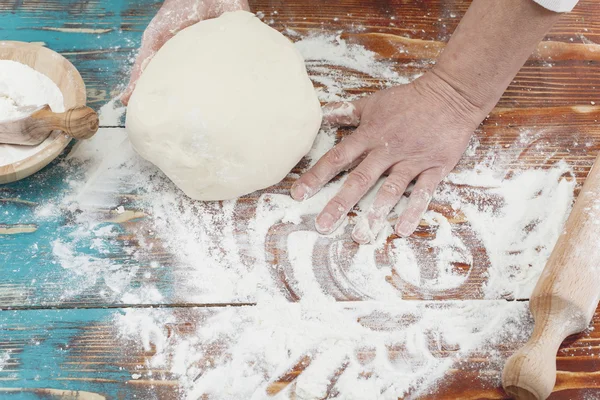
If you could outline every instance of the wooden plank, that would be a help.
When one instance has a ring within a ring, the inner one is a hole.
[[[549,400],[596,399],[600,398],[600,381],[598,374],[600,367],[600,334],[598,330],[600,326],[600,307],[596,312],[589,330],[581,334],[570,337],[561,346],[557,355],[557,383]],[[507,397],[501,388],[493,384],[494,369],[502,368],[502,363],[487,354],[477,354],[473,353],[470,362],[459,365],[457,369],[449,372],[441,385],[437,388],[437,392],[423,397],[428,400],[461,398],[468,399],[503,399]],[[511,343],[502,343],[499,348],[503,358],[509,356],[516,347],[510,350]]]
[[[91,106],[97,109],[119,93],[127,79],[128,70],[140,40],[141,33],[158,8],[160,2],[145,0],[118,2],[50,0],[24,1],[11,0],[0,3],[0,40],[16,40],[41,42],[62,53],[73,62],[80,71],[88,87],[88,98]],[[400,61],[397,67],[399,72],[410,75],[430,68],[432,57],[437,53],[430,48],[439,49],[449,38],[468,6],[469,1],[414,1],[409,3],[399,0],[373,0],[365,3],[352,0],[337,0],[324,3],[318,0],[291,2],[259,0],[251,2],[252,10],[264,12],[266,21],[280,31],[288,28],[304,33],[317,31],[332,34],[341,30],[351,42],[364,44],[392,61]],[[596,88],[600,85],[597,49],[600,43],[600,20],[595,3],[591,0],[583,0],[571,14],[565,14],[548,35],[550,51],[542,52],[546,57],[534,57],[519,74],[499,104],[504,107],[534,107],[541,104],[558,105],[586,104],[598,100]],[[553,61],[547,60],[547,55],[552,55]],[[367,93],[375,88],[365,88]]]
[[[3,228],[0,243],[0,254],[4,259],[8,282],[0,290],[0,307],[77,306],[110,306],[121,303],[119,297],[111,297],[107,282],[100,276],[80,293],[65,296],[65,292],[86,278],[66,269],[52,257],[52,245],[57,237],[65,237],[82,226],[75,222],[79,211],[57,206],[69,192],[69,179],[82,173],[79,168],[65,168],[65,163],[58,160],[39,174],[22,182],[0,188],[4,212],[0,217]],[[465,170],[480,162],[491,152],[503,154],[496,164],[498,169],[515,168],[547,167],[562,159],[573,167],[579,183],[583,181],[600,146],[600,134],[597,127],[600,105],[553,106],[521,88],[517,91],[536,107],[516,108],[508,93],[503,104],[492,113],[477,133],[480,144],[474,155],[464,157],[457,170]],[[13,34],[23,35],[23,40],[37,40],[45,36],[50,46],[68,48],[75,61],[88,62],[95,67],[95,76],[105,84],[111,84],[116,66],[110,63],[106,70],[112,77],[106,77],[98,66],[102,60],[114,62],[112,49],[106,50],[106,43],[111,44],[135,32],[156,4],[107,5],[102,2],[90,2],[67,13],[58,2],[18,2],[0,35]],[[171,250],[165,248],[150,234],[152,221],[148,218],[130,219],[144,210],[132,193],[118,193],[116,201],[128,210],[122,215],[109,210],[98,210],[98,214],[120,234],[114,239],[110,255],[87,254],[135,272],[129,287],[141,287],[147,282],[146,273],[163,296],[165,304],[187,303],[178,294],[176,277],[186,273]],[[369,11],[370,5],[355,18],[370,18],[382,28],[345,32],[347,40],[362,44],[386,58],[398,57],[399,67],[412,59],[390,49],[390,43],[402,44],[418,57],[425,57],[424,50],[433,42],[440,49],[443,41],[440,35],[407,40],[388,33],[383,21],[391,20],[391,14],[380,9]],[[406,298],[481,298],[488,263],[478,240],[461,221],[455,221],[455,225],[464,237],[471,254],[477,254],[475,271],[471,271],[472,278],[463,286],[450,292],[424,293],[416,289],[407,289],[392,275],[389,281]],[[294,5],[279,3],[256,3],[255,10],[264,10],[269,18],[284,20],[281,26],[300,30],[305,28],[300,23],[314,6],[326,13],[338,13],[340,8],[355,13],[356,3],[340,1],[339,9],[311,2]],[[544,67],[532,75],[532,82],[553,89],[552,77],[579,86],[582,80],[570,74],[575,67],[568,64],[574,56],[576,62],[587,63],[589,68],[579,70],[588,75],[597,72],[595,64],[589,60],[595,53],[589,50],[566,55],[565,65],[549,68]],[[452,2],[441,7],[437,2],[428,5],[417,3],[401,9],[407,15],[402,21],[422,21],[425,5],[432,16],[464,11],[464,3]],[[277,232],[289,234],[298,229],[313,230],[308,215],[306,221],[300,228],[278,223],[272,230],[274,236],[266,250],[276,262],[287,263],[287,253]],[[339,300],[355,300],[361,297],[338,289],[343,282],[331,282],[330,268],[336,265],[323,259],[315,268],[316,276],[322,277],[321,284]],[[73,15],[80,19],[83,29],[105,29],[107,25],[123,23],[118,17],[138,23],[111,39],[113,31],[90,36],[90,32],[75,32],[72,28]],[[238,206],[240,227],[247,226],[261,192],[242,198]],[[55,17],[41,20],[67,24],[70,30],[53,34],[35,29],[41,11]],[[287,193],[295,175],[305,170],[307,163],[303,162],[279,185],[270,189],[271,193]],[[322,244],[322,250],[338,245],[346,248],[350,256],[358,249],[347,236],[340,242]],[[89,46],[90,38],[98,36],[98,50],[94,55],[78,53],[84,44]],[[60,208],[54,218],[37,218],[36,213],[43,207]],[[431,233],[425,225],[411,241],[421,245]],[[435,256],[423,255],[422,269],[425,275],[435,262]],[[153,244],[153,250],[141,252],[142,258],[132,256],[141,242]],[[283,288],[292,277],[285,274],[272,277]],[[558,104],[572,104],[564,92],[557,94]],[[432,205],[449,215],[448,205],[438,202]],[[425,32],[434,33],[441,27],[434,21]],[[592,15],[588,32],[593,35],[596,31]],[[157,270],[150,267],[150,262],[158,262],[163,267]],[[374,80],[368,90],[376,89],[379,83]],[[585,0],[579,7],[592,7]],[[383,263],[387,256],[383,253],[378,260]],[[386,6],[397,7],[396,3],[390,2]],[[561,67],[570,72],[557,72]],[[523,140],[523,133],[532,139]],[[578,86],[573,91],[581,93]]]
[[[36,176],[17,184],[0,187],[0,222],[6,230],[0,237],[0,267],[6,280],[0,287],[0,308],[19,307],[19,312],[0,311],[0,349],[16,349],[17,370],[0,371],[0,389],[23,388],[15,392],[1,393],[1,397],[64,395],[65,389],[86,399],[96,395],[109,398],[174,398],[177,385],[173,376],[160,368],[141,367],[142,378],[131,377],[154,353],[143,349],[139,341],[124,342],[110,324],[116,310],[47,310],[43,307],[124,307],[122,299],[107,295],[108,283],[100,279],[81,292],[65,297],[65,291],[77,285],[82,276],[53,263],[51,243],[58,237],[65,238],[77,228],[78,210],[61,209],[54,217],[37,218],[39,211],[60,203],[69,190],[69,180],[81,173],[82,168],[68,167],[61,158]],[[457,169],[469,169],[491,151],[505,155],[496,162],[499,168],[547,167],[562,158],[573,167],[578,183],[582,182],[600,146],[600,134],[598,128],[597,87],[600,82],[597,47],[600,42],[600,5],[592,0],[582,0],[573,13],[564,15],[508,89],[497,108],[476,134],[480,144],[474,155],[466,156]],[[146,0],[118,2],[59,0],[12,0],[0,2],[0,40],[40,41],[66,55],[80,70],[87,84],[90,104],[97,109],[120,91],[143,30],[161,2]],[[343,29],[343,39],[360,44],[395,63],[397,72],[408,76],[427,70],[467,8],[469,1],[367,1],[349,0],[288,2],[281,0],[261,0],[252,2],[253,11],[263,11],[265,20],[281,31],[287,27],[303,34],[316,31],[331,34]],[[118,193],[118,203],[128,210],[123,215],[110,210],[95,210],[118,232],[107,260],[136,272],[128,285],[139,288],[150,280],[164,296],[164,305],[178,305],[183,298],[176,293],[187,271],[148,231],[152,220],[135,212],[145,212],[134,192]],[[504,357],[521,343],[507,338],[497,345],[497,349],[461,359],[427,398],[503,398],[497,381]],[[598,398],[598,359],[598,313],[593,330],[571,341],[560,353],[557,399]],[[398,289],[407,299],[480,299],[486,263],[478,238],[468,234],[467,224],[458,216],[451,216],[447,204],[437,202],[432,206],[449,215],[473,254],[478,254],[477,271],[463,288],[449,292],[428,293],[412,288]],[[279,286],[290,288],[287,250],[280,241],[299,227],[276,223],[267,250],[283,268],[284,274],[272,276]],[[293,390],[306,365],[301,359],[290,361],[285,374],[269,377],[272,391]],[[360,300],[364,297],[341,289],[335,280],[327,279],[331,261],[314,265],[314,274],[336,300]],[[174,310],[182,320],[163,329],[186,336],[204,313],[216,313],[220,310],[192,311],[186,308]],[[240,200],[240,230],[251,218],[259,193]],[[412,240],[422,246],[433,233],[424,224]],[[321,247],[342,246],[352,255],[357,247],[347,238],[337,243],[325,242]],[[295,175],[291,175],[270,193],[287,193]],[[372,92],[381,86],[374,78],[367,87],[355,90],[356,94]],[[131,254],[145,243],[155,246],[137,259]],[[424,257],[422,271],[426,274],[435,259]],[[336,382],[346,369],[343,363],[333,377]],[[307,163],[301,163],[293,173],[304,171]],[[150,263],[157,260],[163,268],[155,269]],[[300,228],[312,229],[308,219]],[[459,266],[469,272],[474,266]],[[335,383],[327,391],[335,393]],[[485,199],[485,190],[477,195]],[[24,311],[28,306],[39,310]],[[374,357],[366,351],[363,357]]]
[[[122,343],[109,326],[118,310],[42,310],[38,311],[4,312],[0,313],[0,352],[4,357],[0,373],[0,397],[5,398],[22,398],[29,395],[33,398],[44,398],[49,395],[55,398],[107,399],[132,397],[136,394],[142,398],[163,398],[160,385],[152,393],[152,397],[144,397],[144,385],[130,387],[129,382],[133,380],[132,375],[136,365],[144,362],[145,354],[141,347],[129,347],[133,355],[129,357],[118,349],[122,348]],[[82,337],[90,337],[93,339],[77,344]],[[99,351],[100,348],[106,348],[106,352]],[[96,362],[88,364],[88,359]],[[172,385],[169,391],[173,394]]]
[[[123,205],[123,213],[119,214],[114,210],[72,210],[61,200],[71,192],[68,181],[81,173],[77,166],[68,167],[64,161],[59,160],[50,167],[27,180],[0,188],[4,214],[0,215],[0,222],[14,233],[24,227],[37,227],[33,232],[0,236],[0,255],[5,261],[7,284],[0,286],[0,307],[74,306],[78,307],[122,305],[122,292],[151,283],[163,296],[163,304],[194,304],[182,292],[179,277],[187,276],[189,267],[181,263],[175,249],[162,245],[154,234],[152,211],[144,208],[144,196],[139,193],[112,193],[116,205]],[[475,153],[464,157],[456,170],[467,170],[485,159],[487,154],[502,154],[495,163],[498,170],[548,168],[562,159],[572,166],[578,182],[582,183],[600,147],[600,133],[595,122],[600,116],[600,106],[589,106],[582,108],[565,107],[528,109],[524,112],[513,109],[496,109],[476,135],[480,145]],[[463,240],[474,259],[473,264],[460,267],[471,277],[463,285],[452,290],[436,292],[424,291],[401,282],[392,274],[387,282],[406,299],[482,299],[489,262],[479,238],[470,229],[469,222],[455,216],[450,204],[437,199],[431,206],[450,219],[453,228]],[[88,276],[66,268],[53,254],[53,245],[58,238],[67,243],[78,243],[70,235],[85,227],[89,219],[106,222],[97,228],[113,228],[117,235],[108,238],[93,234],[77,245],[79,249],[90,248],[96,239],[110,247],[110,254],[101,254],[92,250],[79,253],[113,266],[115,273],[135,271],[121,293],[115,293],[110,289],[111,275],[96,274],[94,282],[87,282]],[[339,300],[358,300],[369,296],[340,288],[354,286],[333,271],[348,268],[348,262],[358,249],[347,233],[343,238],[323,239],[318,247],[324,255],[337,246],[345,249],[346,256],[337,261],[315,254],[314,272],[322,288]],[[294,281],[287,253],[287,236],[299,231],[312,231],[312,216],[307,215],[301,225],[278,223],[271,228],[265,251],[282,272],[270,276],[275,285],[287,291],[290,301],[298,298],[288,283]],[[266,193],[287,194],[295,176],[307,168],[303,161],[282,183],[273,188],[244,197],[236,204],[235,211],[240,233],[248,229],[261,195]],[[428,252],[427,244],[434,232],[424,224],[409,242],[416,248],[423,248],[420,260],[422,272],[425,276],[436,269],[436,253]],[[473,202],[485,201],[487,189],[463,190],[446,182],[444,186]],[[392,256],[394,237],[390,237],[390,245],[376,255],[380,265],[385,265]],[[251,263],[252,257],[243,250],[249,248],[240,235],[241,257]],[[37,216],[48,204],[57,211],[49,217]],[[204,302],[213,303],[216,293],[209,291],[200,295]],[[217,234],[212,240],[216,246],[228,237]],[[244,277],[240,276],[231,282],[231,286],[244,285]],[[203,275],[197,269],[198,279],[211,280],[210,270]],[[226,298],[221,301],[232,303],[240,299]],[[116,131],[106,131],[105,135],[121,135]],[[158,263],[161,268],[153,268],[151,263]],[[225,260],[222,268],[230,267]],[[77,217],[87,217],[78,223]],[[252,297],[242,301],[254,302]],[[79,286],[79,293],[72,293]]]
[[[117,321],[126,310],[43,310],[0,313],[0,356],[4,356],[0,376],[0,396],[6,398],[27,392],[42,397],[45,392],[76,391],[84,399],[120,398],[177,399],[180,375],[170,372],[180,342],[197,338],[197,330],[221,332],[222,328],[210,325],[218,322],[220,312],[237,322],[230,327],[242,333],[257,328],[250,325],[252,310],[242,307],[233,309],[215,308],[165,310],[165,320],[150,337],[144,348],[142,336],[128,336]],[[524,342],[524,335],[466,352],[453,345],[439,345],[445,339],[435,330],[422,334],[429,338],[424,350],[434,361],[453,360],[441,379],[414,399],[500,399],[505,397],[499,385],[503,360]],[[593,399],[600,395],[600,383],[598,379],[600,338],[600,308],[590,330],[566,341],[558,353],[558,384],[551,399]],[[256,389],[264,390],[272,395],[281,394],[278,398],[294,398],[304,374],[308,374],[310,364],[319,362],[319,352],[305,357],[281,357],[281,365],[264,369],[272,372],[255,381]],[[383,329],[392,333],[397,331],[397,343],[391,343],[385,357],[391,357],[391,368],[395,359],[408,363],[417,362],[402,338],[408,319],[386,316],[390,309],[389,305],[370,306],[372,312],[356,320],[373,334]],[[229,346],[234,346],[237,336],[233,335],[230,341],[214,347],[210,342],[196,342],[194,352],[206,349],[204,357],[188,365],[188,373],[201,374],[216,368],[225,368],[230,379],[236,379],[236,371],[227,367]],[[349,348],[354,355],[349,367],[342,362],[336,380],[327,390],[327,396],[349,389],[335,384],[361,359],[367,372],[370,363],[380,351],[371,346],[375,343],[358,340]],[[448,313],[455,313],[465,306],[465,302],[443,305]],[[292,355],[302,350],[302,345],[291,340],[287,345]],[[425,388],[419,385],[417,373],[411,393],[421,393]],[[473,307],[490,308],[493,302],[469,302]],[[257,357],[256,373],[267,365]],[[440,306],[435,302],[420,302],[426,308]],[[395,312],[403,316],[402,306],[398,305]],[[131,310],[127,313],[139,313],[145,310]],[[331,326],[332,335],[336,335],[335,326]],[[161,363],[152,357],[161,355]],[[501,327],[496,333],[503,338]],[[162,336],[170,339],[161,344]],[[525,305],[514,303],[516,309]],[[457,323],[465,322],[459,316]],[[146,315],[151,320],[149,309]],[[280,326],[282,332],[288,328]]]
[[[52,167],[23,182],[2,187],[0,192],[6,212],[1,221],[15,233],[24,226],[36,227],[36,231],[18,235],[3,235],[4,240],[0,242],[0,252],[6,261],[8,284],[1,289],[0,304],[4,308],[45,305],[104,306],[119,304],[119,298],[105,295],[111,292],[102,278],[77,295],[65,297],[65,280],[76,286],[86,276],[75,276],[51,258],[52,244],[58,236],[63,237],[82,227],[74,222],[75,214],[64,208],[54,218],[36,218],[36,212],[46,204],[60,204],[60,199],[69,193],[68,179],[80,173],[75,169],[65,168],[59,159]],[[599,107],[591,106],[533,108],[522,111],[515,109],[496,109],[477,134],[480,144],[475,154],[463,158],[458,170],[469,169],[491,152],[505,154],[496,164],[499,170],[515,168],[548,167],[561,159],[573,166],[578,182],[582,183],[600,146],[600,136],[595,122],[600,114]],[[185,273],[187,269],[178,263],[176,255],[162,246],[148,232],[152,232],[152,221],[142,217],[145,210],[137,203],[132,193],[116,193],[117,201],[129,210],[120,215],[108,210],[98,210],[96,214],[120,232],[108,260],[136,272],[130,283],[131,287],[142,286],[147,280],[146,273],[151,273],[151,280],[165,298],[165,304],[181,304],[187,301],[178,296],[178,281],[173,278]],[[464,237],[472,254],[484,254],[476,260],[476,268],[467,284],[450,292],[428,293],[413,289],[398,289],[405,298],[481,298],[488,263],[478,240],[459,219],[454,224]],[[315,267],[316,275],[327,279],[321,282],[339,300],[357,300],[355,295],[341,292],[335,288],[339,284],[329,279],[328,269],[334,266],[326,259]],[[285,243],[277,240],[278,232],[286,232],[286,223],[273,227],[274,236],[266,250],[278,264],[287,264]],[[239,223],[242,228],[250,222],[260,192],[244,198],[238,204]],[[268,192],[286,194],[296,174],[301,173],[307,166],[302,162],[288,178]],[[335,245],[343,246],[351,256],[358,248],[346,235],[342,242],[323,245],[323,249]],[[154,249],[142,252],[142,259],[132,256],[131,248],[142,243],[152,243]],[[435,265],[435,257],[425,255],[421,260],[424,274]],[[410,242],[420,244],[429,234],[425,225]],[[309,215],[304,225],[287,230],[287,235],[296,230],[313,230]],[[284,288],[292,276],[283,274],[273,277]],[[432,205],[449,216],[449,205],[438,201]],[[151,268],[150,261],[159,261],[162,268],[158,270]],[[400,288],[393,276],[389,283]],[[522,133],[527,132],[531,139],[523,140]],[[21,249],[28,249],[41,256],[31,257],[32,253]],[[290,300],[296,296],[291,292]],[[21,251],[15,251],[17,245]],[[226,302],[236,301],[232,298]]]

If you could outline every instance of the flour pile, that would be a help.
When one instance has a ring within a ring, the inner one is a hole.
[[[32,109],[48,104],[54,112],[64,112],[64,106],[63,96],[57,85],[49,78],[26,65],[8,60],[0,60],[0,121],[12,120],[22,118],[30,114]],[[55,133],[48,139],[37,146],[24,146],[0,144],[0,167],[25,159],[36,153],[49,144],[55,137]]]
[[[56,84],[49,78],[24,64],[8,60],[0,60],[0,121],[20,118],[30,114],[26,110],[30,107],[37,107],[48,104],[54,112],[60,112],[64,111],[64,103],[62,93]]]
[[[520,344],[529,335],[531,326],[526,303],[502,300],[528,297],[560,232],[571,206],[575,184],[569,166],[561,162],[546,169],[519,171],[511,175],[490,163],[478,165],[475,171],[453,173],[440,187],[418,233],[409,239],[391,238],[393,218],[373,244],[358,247],[349,237],[353,225],[372,200],[374,191],[363,200],[352,217],[331,236],[319,236],[314,229],[314,218],[344,181],[335,181],[314,197],[300,204],[291,199],[284,185],[239,200],[216,203],[194,202],[183,195],[166,177],[134,154],[122,129],[104,129],[91,140],[76,147],[64,163],[80,172],[71,182],[71,193],[56,204],[74,213],[67,238],[54,242],[53,259],[66,270],[63,300],[83,295],[91,288],[102,288],[103,299],[131,304],[182,303],[186,304],[219,303],[224,307],[172,309],[129,309],[114,319],[120,336],[154,355],[145,363],[132,367],[132,379],[179,379],[181,398],[199,399],[204,393],[215,399],[266,398],[268,393],[276,398],[373,398],[390,399],[436,391],[435,383],[475,352],[490,360],[486,372],[492,385],[498,385],[501,366],[506,355],[495,350],[498,343]],[[373,79],[382,80],[382,86],[409,82],[365,49],[334,36],[308,36],[296,42],[308,62],[310,77],[322,85],[318,92],[322,101],[353,98],[355,89],[371,87]],[[321,130],[303,170],[337,142],[335,130]],[[246,307],[226,307],[231,303],[257,303]],[[106,254],[124,253],[127,263]],[[429,302],[450,297],[469,301]],[[92,255],[77,250],[91,243]],[[358,72],[342,76],[339,66]],[[394,209],[397,215],[406,204],[406,198]],[[482,252],[467,244],[474,242],[486,250]]]

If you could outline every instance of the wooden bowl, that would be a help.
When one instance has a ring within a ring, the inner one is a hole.
[[[63,94],[65,110],[80,106],[86,106],[86,91],[84,82],[76,68],[65,58],[56,52],[37,44],[9,41],[0,41],[0,60],[10,60],[22,63],[47,76],[57,85]],[[49,141],[36,153],[22,160],[0,167],[0,184],[10,183],[27,177],[43,168],[56,158],[70,142],[71,138],[61,133],[53,132]]]

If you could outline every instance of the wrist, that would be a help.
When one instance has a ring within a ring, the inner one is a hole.
[[[473,1],[439,58],[433,73],[449,84],[464,98],[474,105],[487,113],[493,108],[536,46],[560,15],[547,10],[532,1],[515,0],[487,1]]]
[[[474,101],[450,82],[444,77],[432,70],[427,73],[415,81],[415,87],[420,94],[425,97],[430,99],[433,107],[447,114],[451,121],[468,128],[469,134],[473,132],[494,106],[493,103],[488,110],[488,106],[482,106],[478,103]]]
[[[496,84],[485,79],[483,75],[477,72],[464,69],[457,65],[453,65],[452,61],[447,61],[442,58],[436,66],[431,70],[431,74],[435,76],[441,80],[456,93],[457,96],[470,104],[485,116],[494,108],[504,92],[506,88],[504,84]]]

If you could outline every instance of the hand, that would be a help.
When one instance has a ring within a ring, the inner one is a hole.
[[[183,29],[203,20],[217,17],[227,11],[250,10],[247,0],[166,0],[157,14],[149,24],[143,35],[142,44],[134,65],[129,83],[121,98],[122,103],[127,105],[138,79],[149,62],[162,46],[177,33]]]
[[[338,194],[330,201],[316,219],[316,229],[323,234],[330,234],[342,223],[347,214],[384,173],[388,176],[378,192],[366,219],[355,226],[352,236],[357,243],[367,243],[373,240],[385,224],[392,209],[401,199],[408,185],[416,179],[406,210],[400,215],[395,228],[397,234],[404,237],[410,236],[419,224],[422,215],[427,209],[431,198],[437,185],[456,165],[467,146],[471,135],[487,114],[487,110],[473,105],[434,72],[430,72],[412,83],[387,89],[351,103],[333,103],[324,107],[324,121],[335,126],[357,126],[356,131],[342,141],[326,154],[294,184],[291,190],[292,197],[297,200],[303,200],[312,196],[340,172],[358,165],[349,175]]]

